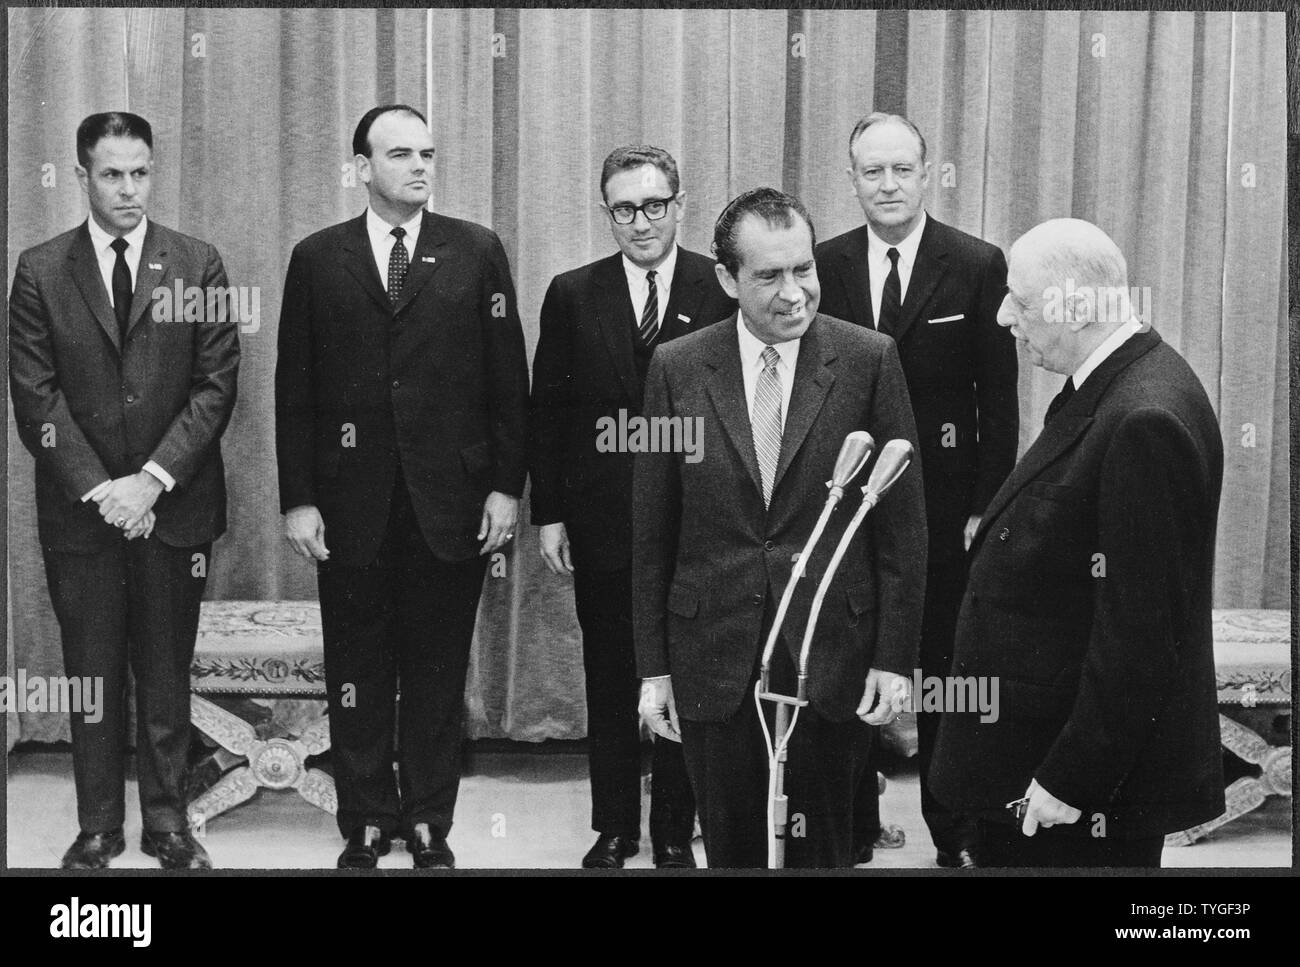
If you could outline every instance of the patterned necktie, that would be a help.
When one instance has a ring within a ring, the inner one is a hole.
[[[658,334],[659,327],[656,273],[653,269],[646,273],[648,293],[638,330],[638,334],[643,346],[648,347],[653,346]]]
[[[898,270],[899,251],[891,246],[886,253],[891,263],[891,268],[886,278],[882,293],[879,316],[876,327],[881,333],[892,334],[901,308],[901,282]]]
[[[391,230],[390,234],[396,237],[390,255],[388,270],[388,295],[391,302],[396,305],[407,277],[409,265],[409,257],[403,239],[406,233],[405,228],[397,227]]]
[[[775,475],[780,456],[782,433],[782,383],[777,367],[781,355],[771,346],[766,346],[761,355],[764,368],[757,381],[753,409],[753,429],[755,450],[761,476],[764,504],[770,505]]]
[[[119,237],[112,241],[111,248],[116,252],[116,256],[111,278],[114,310],[119,330],[120,345],[124,346],[127,334],[132,296],[132,284],[130,271],[125,258],[125,252],[129,244],[124,238]]]
[[[1059,393],[1052,400],[1049,405],[1044,422],[1044,427],[1050,422],[1075,392],[1075,385],[1071,376],[1066,382]]]

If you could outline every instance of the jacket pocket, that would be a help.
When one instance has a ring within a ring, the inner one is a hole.
[[[684,586],[674,584],[670,588],[666,604],[667,610],[680,617],[687,618],[693,618],[697,615],[699,608],[699,596],[695,590]]]
[[[876,610],[877,606],[876,588],[873,580],[867,579],[847,588],[845,592],[849,616],[848,623],[851,628],[858,625],[863,615]]]

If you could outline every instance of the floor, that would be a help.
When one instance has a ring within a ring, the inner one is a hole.
[[[470,772],[462,781],[456,824],[449,838],[461,868],[574,869],[591,842],[586,761],[579,752],[510,751],[475,752]],[[295,792],[262,790],[250,801],[210,821],[202,839],[217,867],[254,869],[331,869],[341,844],[331,816],[305,803]],[[15,752],[8,757],[7,865],[11,868],[54,868],[75,833],[77,824],[69,753],[43,750]],[[1258,809],[1193,846],[1165,849],[1165,867],[1278,867],[1291,865],[1291,801],[1275,796]],[[881,805],[885,820],[903,826],[908,840],[902,849],[877,851],[870,869],[933,868],[933,849],[921,818],[914,760],[902,760],[893,771]],[[154,869],[157,863],[139,851],[139,814],[135,783],[127,782],[127,850],[113,867]],[[410,857],[396,849],[379,863],[381,868],[410,869]],[[627,868],[650,868],[649,839],[643,835],[644,849],[627,863]],[[703,866],[703,849],[696,840],[696,858]]]

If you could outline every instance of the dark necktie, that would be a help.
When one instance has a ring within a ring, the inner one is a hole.
[[[648,293],[638,330],[639,337],[643,346],[648,347],[653,346],[658,334],[659,325],[656,274],[655,270],[650,270],[646,274]]]
[[[1075,386],[1071,375],[1066,382],[1060,391],[1052,400],[1049,405],[1044,422],[1045,427],[1066,403],[1075,392]]]
[[[124,346],[128,327],[133,288],[130,271],[125,258],[125,252],[129,244],[123,237],[113,239],[111,247],[116,253],[115,261],[112,273],[112,290],[114,309],[119,331],[120,345]]]
[[[391,303],[395,305],[398,301],[408,273],[409,263],[409,257],[403,240],[406,233],[405,228],[397,227],[392,229],[390,233],[395,239],[390,254],[388,269],[388,295]]]
[[[899,251],[891,246],[886,253],[891,263],[891,268],[886,278],[882,294],[879,317],[876,328],[883,333],[892,334],[900,312],[901,304],[901,282],[898,270]]]

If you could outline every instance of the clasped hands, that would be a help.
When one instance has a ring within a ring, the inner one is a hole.
[[[129,541],[142,536],[148,538],[154,529],[156,518],[152,508],[164,487],[162,482],[144,469],[134,474],[111,480],[91,497],[103,519],[111,526],[122,531]]]

